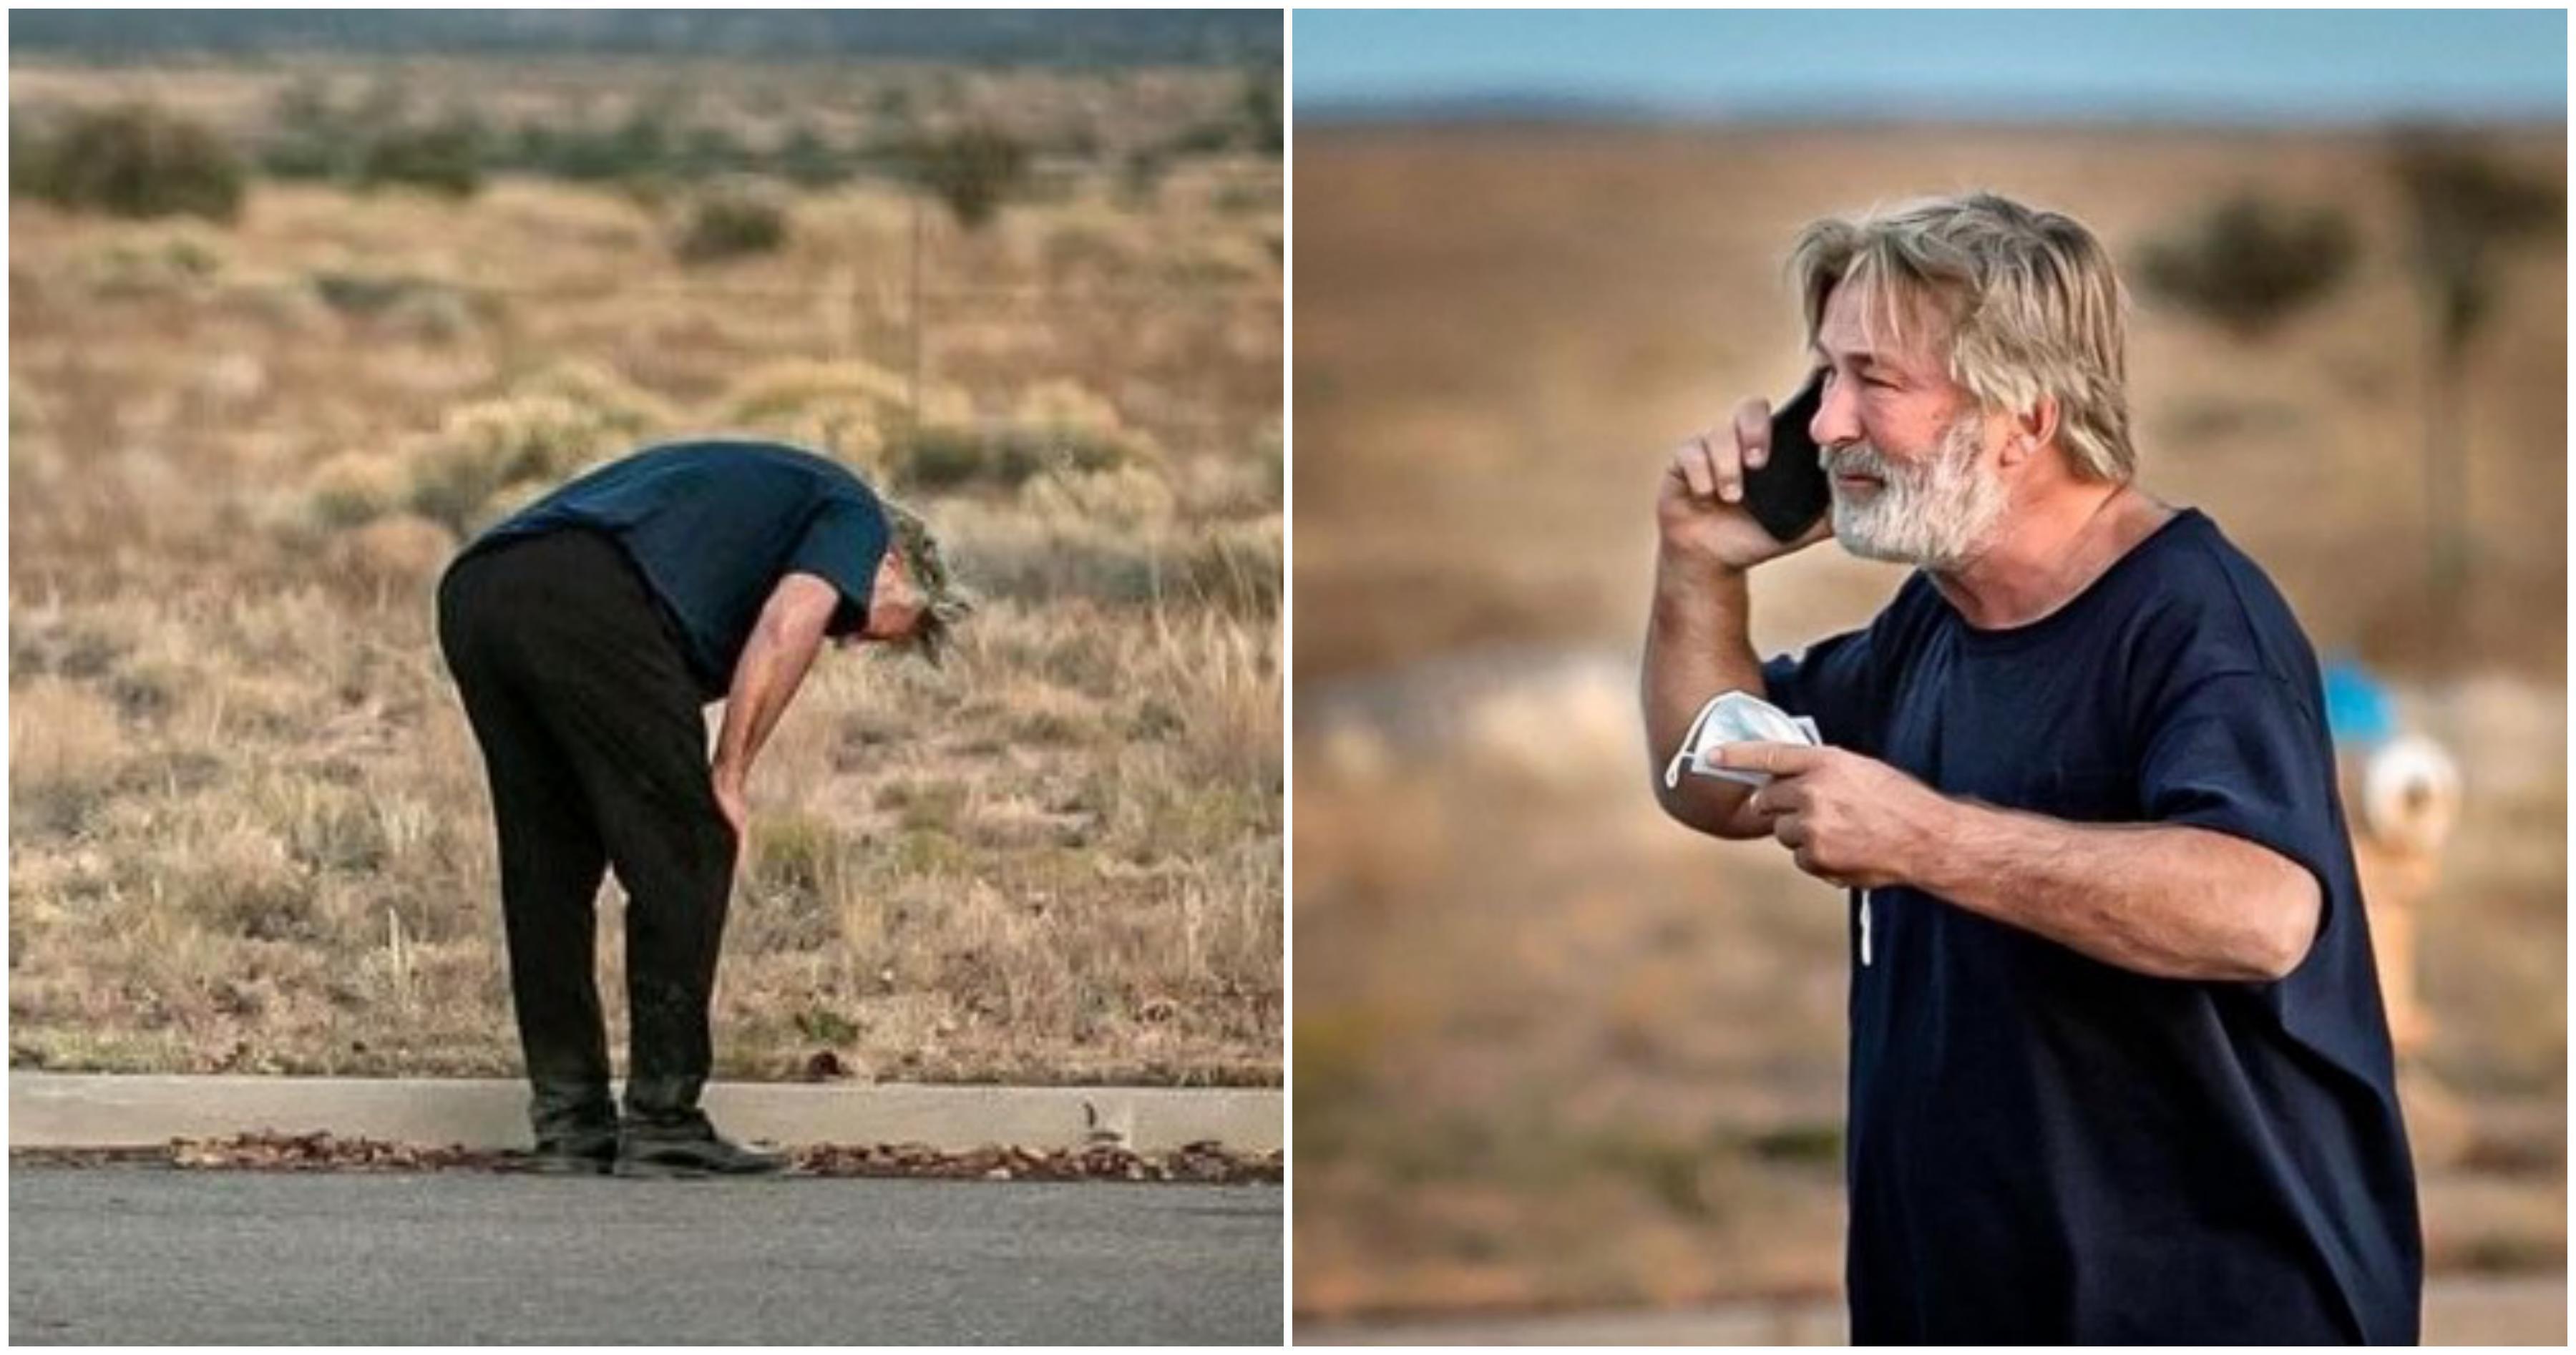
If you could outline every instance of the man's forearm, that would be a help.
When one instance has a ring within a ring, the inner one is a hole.
[[[2306,954],[2322,915],[2314,875],[2274,852],[2223,833],[2183,826],[2080,824],[1953,800],[1940,832],[1926,839],[1909,883],[1968,910],[2049,938],[2107,964],[2157,977],[2199,980],[2267,981],[2286,976]]]
[[[752,763],[802,681],[819,645],[765,624],[757,629],[738,662],[719,735],[711,773],[719,785],[739,789],[745,784]]]
[[[1642,669],[1643,700],[1651,777],[1657,798],[1673,817],[1709,833],[1726,833],[1746,793],[1743,787],[1703,777],[1685,776],[1674,789],[1664,786],[1662,772],[1700,706],[1716,693],[1730,689],[1765,694],[1759,660],[1749,641],[1749,602],[1745,571],[1668,550],[1659,559]]]

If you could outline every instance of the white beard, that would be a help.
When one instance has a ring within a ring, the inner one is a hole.
[[[1838,482],[1833,486],[1832,523],[1837,541],[1855,556],[1948,571],[1958,569],[1982,554],[2009,502],[2001,478],[1977,465],[1982,437],[1982,419],[1973,409],[1945,431],[1932,459],[1917,468],[1891,462],[1866,444],[1854,444],[1827,454],[1824,461],[1830,474],[1870,474],[1883,482],[1860,498],[1849,497]]]

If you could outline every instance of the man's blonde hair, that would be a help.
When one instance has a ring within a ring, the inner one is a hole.
[[[2059,438],[2080,477],[2126,483],[2136,473],[2125,387],[2125,292],[2104,249],[2086,227],[2062,214],[2029,208],[1991,192],[1979,192],[1816,221],[1801,231],[1788,265],[1802,300],[1808,340],[1815,342],[1829,297],[1845,281],[1869,286],[1888,325],[1871,331],[1902,340],[1909,320],[1928,316],[1943,326],[1949,376],[1990,410],[2027,410],[2043,395],[2054,395],[2060,407]]]

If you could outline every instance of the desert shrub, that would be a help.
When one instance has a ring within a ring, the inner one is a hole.
[[[890,443],[914,423],[909,383],[903,378],[861,361],[823,362],[796,360],[765,365],[748,373],[733,386],[719,406],[726,426],[818,448],[863,469],[884,469]],[[972,421],[972,401],[953,387],[934,385],[922,391],[923,417],[942,425]]]
[[[534,487],[551,482],[604,448],[597,421],[585,410],[561,399],[498,399],[462,409],[414,467],[407,501],[415,512],[462,534],[482,526],[489,503],[511,487]]]
[[[1133,465],[1160,466],[1162,452],[1149,435],[1128,425],[1113,403],[1070,380],[1039,382],[1023,393],[1011,412],[1012,428],[1041,442],[1047,450],[1046,465],[1057,470],[1086,473]]]
[[[1136,464],[1156,465],[1162,455],[1149,436],[1127,427],[1109,402],[1069,381],[1041,382],[1022,395],[1007,418],[973,424],[930,422],[905,431],[889,441],[888,468],[911,486],[932,491],[981,485],[1017,489],[1043,474],[1080,475]]]
[[[26,112],[13,108],[8,131],[9,153],[9,189],[11,198],[41,196],[47,144],[34,129]]]
[[[783,142],[773,158],[775,170],[789,180],[805,187],[827,187],[844,182],[851,177],[851,166],[812,127],[799,123]]]
[[[1211,199],[1211,205],[1216,211],[1232,215],[1275,214],[1281,205],[1279,196],[1266,187],[1252,184],[1228,184],[1216,190]]]
[[[1089,471],[1054,471],[1028,479],[1008,500],[964,499],[944,506],[943,520],[961,578],[978,591],[1033,603],[1079,598],[1119,607],[1140,605],[1186,594],[1173,521],[1177,498],[1151,467],[1133,465]]]
[[[1284,122],[1280,73],[1271,69],[1245,70],[1232,106],[1220,115],[1185,126],[1168,141],[1164,152],[1177,155],[1211,155],[1242,151],[1278,158],[1284,153]]]
[[[1012,422],[975,427],[931,425],[898,434],[890,440],[888,463],[897,476],[913,487],[932,490],[959,489],[981,484],[1016,489],[1046,472],[1087,472],[1117,467],[1132,454],[1127,444],[1087,435],[1061,433]]]
[[[463,536],[481,528],[523,498],[553,487],[587,465],[625,451],[643,429],[612,412],[556,396],[528,395],[483,402],[458,410],[439,433],[426,441],[413,459],[406,508]]]
[[[698,179],[718,174],[740,172],[750,165],[752,157],[739,138],[723,126],[701,124],[689,127],[681,136],[671,159],[670,170],[683,178]]]
[[[1219,154],[1235,148],[1240,138],[1240,127],[1233,119],[1223,119],[1192,124],[1173,136],[1166,149],[1177,155],[1206,155]]]
[[[980,229],[996,216],[1005,200],[1025,187],[1030,172],[1030,157],[1025,144],[998,128],[977,124],[944,135],[917,138],[901,152],[913,178],[940,199],[960,226],[970,230]]]
[[[337,180],[367,191],[388,186],[411,187],[461,198],[479,191],[487,164],[495,159],[495,143],[472,113],[458,112],[435,123],[422,124],[411,115],[409,94],[396,82],[380,82],[351,105],[339,106],[320,79],[308,76],[284,88],[273,105],[257,156],[264,172],[280,178]]]
[[[756,158],[726,129],[701,126],[677,131],[673,110],[657,106],[638,107],[616,126],[559,125],[529,118],[493,135],[483,147],[483,161],[487,168],[590,182],[616,181],[656,175],[696,176],[751,167]]]
[[[384,335],[444,344],[464,338],[499,310],[500,300],[488,294],[470,292],[446,283],[399,275],[327,269],[315,272],[308,280],[313,296],[341,316],[374,323]]]
[[[605,160],[619,176],[667,169],[672,158],[674,137],[671,110],[661,106],[640,105],[631,112],[626,121],[607,136]]]
[[[746,185],[721,186],[698,196],[689,207],[688,219],[676,246],[679,257],[690,264],[705,263],[779,250],[788,235],[787,209],[772,195]]]
[[[493,155],[495,167],[499,169],[551,174],[556,170],[557,148],[561,133],[543,121],[525,120],[496,137]]]
[[[668,404],[602,367],[568,362],[544,369],[518,382],[511,395],[457,409],[438,432],[416,441],[405,458],[407,483],[400,506],[461,536],[478,529],[524,498],[550,488],[591,465],[632,449],[635,444],[670,434],[678,417]],[[356,486],[336,486],[346,496]]]
[[[33,146],[27,181],[38,196],[66,207],[139,218],[188,213],[226,222],[236,217],[246,188],[241,159],[215,131],[194,122],[139,103],[76,114],[40,145]]]
[[[370,189],[388,185],[415,187],[457,198],[469,197],[480,189],[483,173],[480,131],[461,119],[433,127],[388,129],[367,143],[356,169],[359,186]]]
[[[210,243],[182,235],[158,241],[131,239],[113,241],[83,260],[82,276],[92,292],[101,296],[156,296],[187,292],[213,279],[223,268],[222,257]]]
[[[513,383],[515,395],[552,397],[571,401],[592,411],[602,420],[618,428],[646,435],[678,426],[681,413],[656,394],[632,382],[608,366],[587,361],[563,361],[542,368]]]
[[[861,361],[827,362],[795,360],[767,365],[745,373],[726,395],[725,404],[731,418],[758,419],[793,413],[818,403],[843,403],[886,412],[900,411],[910,397],[904,377]]]
[[[1162,579],[1161,543],[1103,525],[1078,521],[1044,522],[1021,510],[1018,505],[961,500],[944,506],[942,523],[958,577],[984,596],[1037,604],[1080,598],[1120,608],[1150,602],[1160,595]]]
[[[1284,125],[1281,84],[1277,73],[1268,71],[1247,72],[1238,102],[1238,111],[1243,123],[1245,140],[1249,148],[1276,159],[1284,153]]]
[[[391,335],[436,345],[453,344],[474,334],[480,321],[499,306],[496,298],[484,295],[470,295],[455,288],[435,287],[420,290],[399,300],[384,316],[384,329]]]
[[[1129,465],[1048,475],[1024,485],[1019,494],[1023,510],[1041,522],[1058,524],[1080,522],[1106,527],[1124,534],[1152,534],[1169,528],[1178,502],[1175,494],[1161,476],[1141,466]]]
[[[2189,223],[2148,244],[2141,252],[2140,281],[2149,292],[2246,338],[2264,333],[2331,289],[2349,272],[2358,251],[2353,227],[2341,213],[2329,208],[2300,209],[2245,193],[2217,204]]]
[[[283,88],[272,107],[269,125],[258,155],[262,169],[272,176],[290,179],[325,179],[346,176],[353,168],[359,153],[352,124],[334,106],[326,84],[317,77],[306,76]]]
[[[311,280],[315,294],[334,310],[346,315],[365,317],[384,312],[406,297],[431,284],[403,276],[325,269],[313,274]]]
[[[333,583],[356,594],[386,594],[423,587],[445,567],[456,550],[456,539],[447,528],[418,516],[403,513],[384,516],[362,524],[334,539],[324,557]]]
[[[1009,428],[993,429],[943,425],[928,425],[901,431],[891,440],[888,459],[893,473],[911,487],[934,490],[954,489],[982,482],[1016,487],[1044,466],[1043,446]]]
[[[1020,426],[1079,439],[1120,445],[1130,455],[1141,455],[1144,439],[1128,428],[1113,402],[1069,379],[1036,382],[1024,391],[1013,405],[1012,421]],[[1123,455],[1112,460],[1128,459]]]
[[[1259,436],[1252,455],[1206,453],[1189,458],[1176,467],[1174,481],[1186,517],[1204,520],[1254,518],[1278,513],[1282,505],[1283,477],[1279,435],[1274,429]]]
[[[356,527],[395,511],[406,499],[409,489],[406,465],[397,457],[373,452],[347,452],[331,458],[317,467],[307,482],[306,497],[312,517],[322,527],[335,530]]]

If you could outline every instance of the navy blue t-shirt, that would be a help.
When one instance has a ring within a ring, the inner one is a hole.
[[[2302,964],[2279,982],[2177,982],[2118,968],[1907,887],[1853,893],[1847,1277],[1855,1343],[2415,1343],[2420,1323],[2421,1243],[2413,1173],[2395,1089],[2392,1056],[2310,645],[2270,581],[2197,510],[2181,511],[2056,613],[2016,629],[1972,628],[1918,570],[1871,625],[1764,665],[1770,700],[1816,721],[1826,742],[1890,763],[1944,794],[2078,822],[2194,825],[2266,846],[2315,873],[2325,901],[2319,934]]]
[[[876,572],[891,538],[887,518],[875,493],[849,470],[818,455],[781,444],[722,440],[665,444],[647,449],[576,478],[491,528],[464,553],[468,555],[502,541],[570,527],[601,531],[621,544],[677,624],[704,701],[726,696],[735,667],[766,602],[787,572],[806,572],[833,584],[841,599],[826,632],[837,637],[863,627]]]

